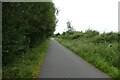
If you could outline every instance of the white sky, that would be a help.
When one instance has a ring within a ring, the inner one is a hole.
[[[88,28],[102,32],[108,32],[112,31],[114,32],[118,32],[118,3],[120,0],[53,0],[53,2],[57,8],[59,8],[60,12],[59,10],[59,15],[56,17],[60,20],[59,21],[57,24],[55,33],[62,33],[67,27],[66,23],[67,23],[68,19],[69,20],[73,22],[71,23],[73,27],[74,27],[76,31],[84,31],[88,29]]]

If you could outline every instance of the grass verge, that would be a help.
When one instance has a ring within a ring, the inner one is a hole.
[[[49,38],[48,40],[46,40],[39,44],[33,48],[29,50],[24,54],[19,55],[15,58],[13,63],[9,63],[8,65],[4,66],[3,66],[2,70],[3,68],[2,72],[3,71],[2,73],[3,79],[9,78],[13,78],[15,80],[15,79],[17,80],[19,78],[23,79],[25,78],[29,78],[29,80],[32,79],[36,78],[36,77],[40,72],[40,67],[42,63],[45,56],[46,51],[48,47],[48,44],[50,40]]]
[[[112,43],[115,45],[111,48],[110,46],[109,48],[109,43],[103,43],[95,45],[95,44],[89,42],[89,41],[80,39],[70,40],[59,38],[57,38],[55,39],[67,48],[69,49],[84,59],[95,66],[96,67],[98,68],[109,75],[114,79],[116,80],[120,80],[120,71],[117,67],[118,60],[116,59],[118,59],[117,48],[117,43]]]

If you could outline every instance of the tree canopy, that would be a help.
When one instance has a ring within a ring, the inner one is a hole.
[[[25,52],[28,48],[32,47],[38,43],[39,42],[41,42],[51,36],[55,30],[56,22],[56,9],[53,3],[51,2],[28,2],[24,3],[20,2],[6,2],[2,4],[2,14],[3,32],[3,42],[2,40],[3,46],[3,63],[5,63],[13,57],[12,55],[18,55]]]

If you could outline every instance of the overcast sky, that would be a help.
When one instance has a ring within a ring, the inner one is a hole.
[[[109,31],[117,32],[118,30],[118,3],[120,0],[53,0],[53,3],[55,3],[55,5],[60,11],[59,10],[59,15],[56,17],[60,20],[59,21],[57,24],[55,33],[62,33],[67,27],[66,23],[67,23],[68,19],[69,20],[73,22],[71,23],[73,27],[74,27],[76,31],[84,31],[88,29],[88,28],[102,32],[111,32]]]

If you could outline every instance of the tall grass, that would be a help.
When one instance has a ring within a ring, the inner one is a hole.
[[[10,78],[10,79],[12,78],[17,80],[19,78],[23,79],[26,78],[32,79],[34,78],[39,74],[40,70],[40,65],[41,65],[45,55],[48,45],[48,44],[50,40],[47,40],[43,41],[44,42],[38,44],[38,45],[33,48],[29,50],[24,54],[23,54],[16,56],[15,60],[13,60],[15,61],[4,66],[3,67],[3,71],[2,76],[3,74],[3,79]]]
[[[77,35],[77,37],[73,35],[69,35],[66,37],[63,35],[62,35],[57,38],[56,39],[56,40],[69,49],[74,52],[78,55],[80,56],[87,61],[92,64],[96,67],[103,71],[109,75],[113,78],[117,80],[119,80],[120,78],[120,73],[118,61],[119,54],[117,53],[119,53],[118,50],[118,42],[116,41],[109,42],[105,41],[99,42],[101,41],[95,42],[94,43],[95,39],[97,41],[96,37],[99,36],[101,37],[101,35],[99,35],[92,37],[88,37],[88,34],[86,38],[86,34],[82,33],[85,34],[81,37]]]

